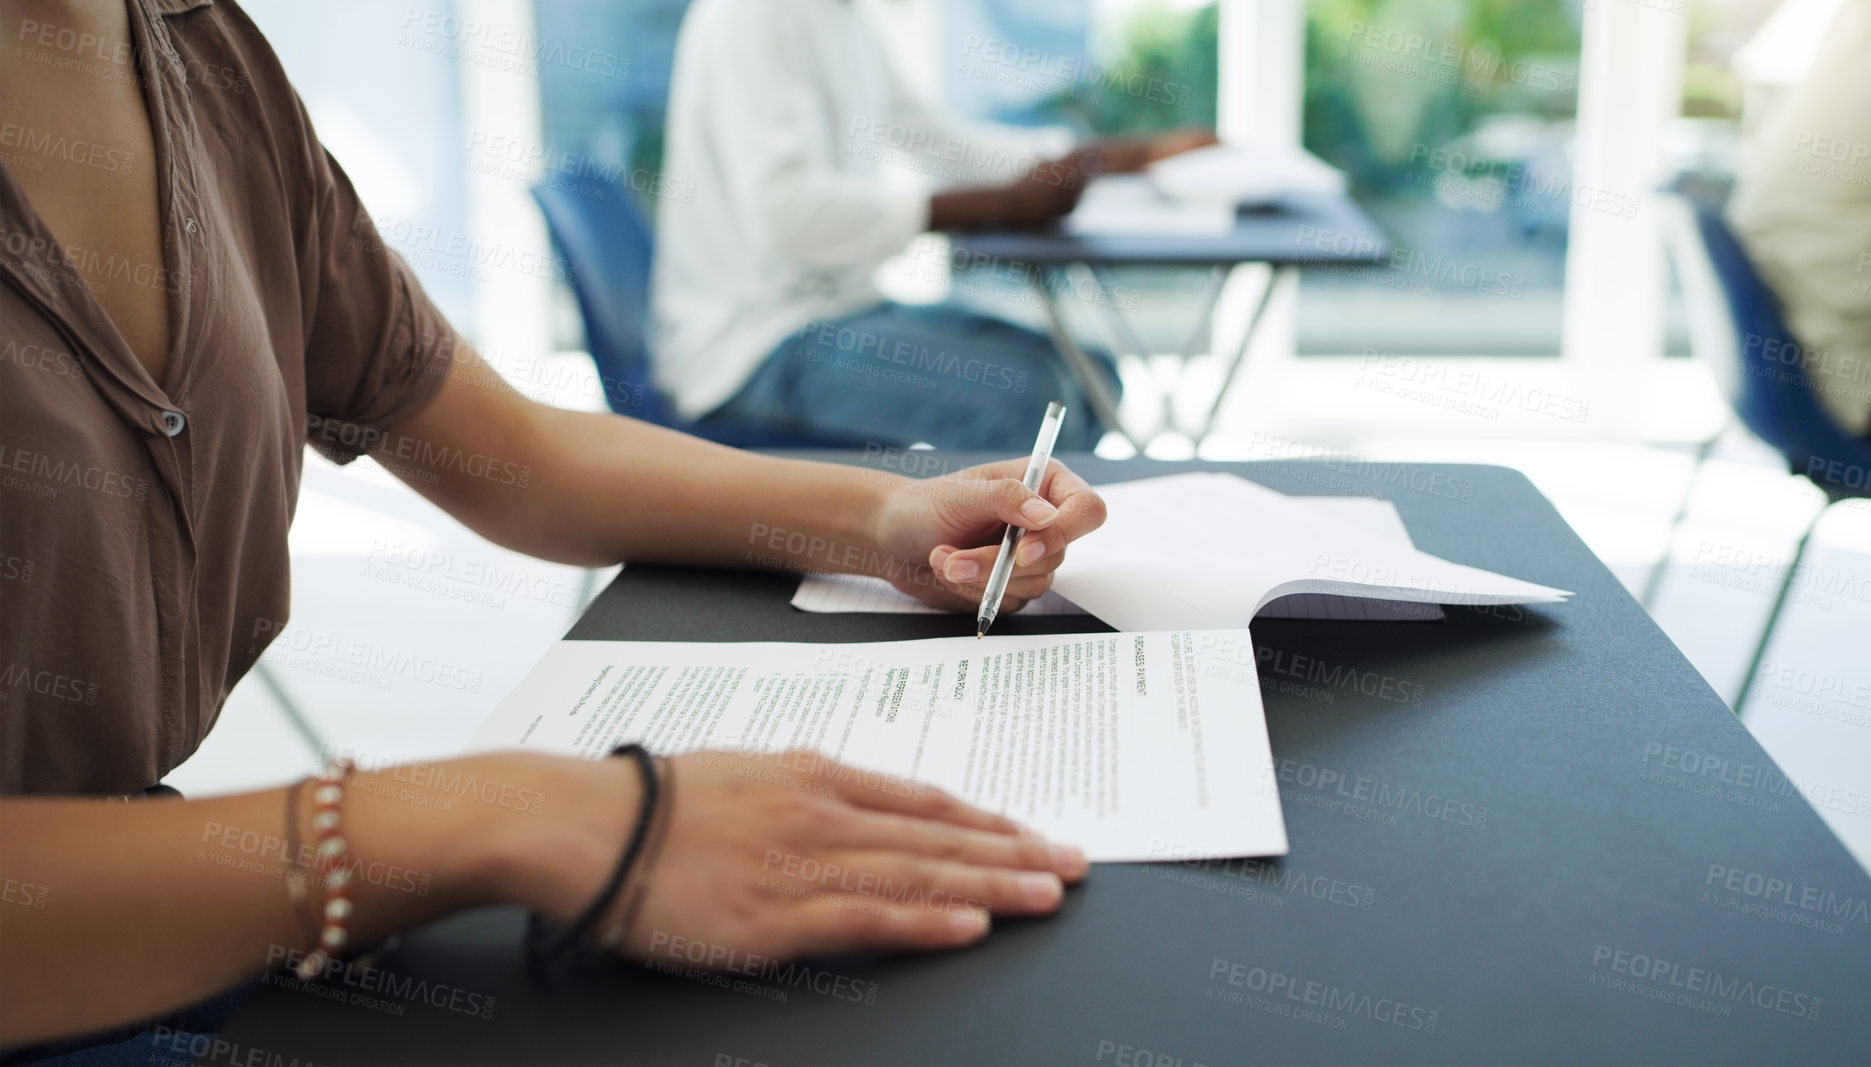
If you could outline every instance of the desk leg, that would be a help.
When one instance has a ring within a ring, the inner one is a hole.
[[[1213,314],[1225,285],[1229,269],[1218,266],[1211,269],[1210,286],[1190,332],[1178,351],[1178,384],[1204,335],[1211,327]],[[1149,353],[1113,305],[1105,304],[1107,316],[1111,319],[1113,332],[1122,334],[1137,356],[1147,364]],[[1164,390],[1162,409],[1162,427],[1167,430],[1181,432],[1181,427],[1175,413],[1175,388]],[[1109,292],[1117,288],[1104,264],[1092,263],[1089,268],[1095,280]]]
[[[1149,352],[1129,322],[1125,320],[1120,309],[1108,302],[1098,301],[1105,313],[1111,337],[1113,356],[1134,355],[1145,367],[1149,367]],[[1070,264],[1066,271],[1084,270],[1096,286],[1102,287],[1106,292],[1114,292],[1116,287],[1104,265],[1096,263]],[[1162,428],[1173,428],[1171,405],[1172,393],[1166,390]]]
[[[1040,267],[1033,272],[1034,283],[1046,313],[1051,337],[1069,370],[1079,381],[1086,392],[1094,411],[1109,429],[1115,430],[1128,440],[1139,455],[1143,453],[1143,444],[1120,420],[1115,402],[1091,359],[1070,336],[1054,293],[1048,283],[1051,268]]]
[[[1147,360],[1149,353],[1127,320],[1124,319],[1120,309],[1110,302],[1097,301],[1104,311],[1117,344],[1116,354],[1133,354],[1139,358]],[[1081,267],[1088,272],[1095,284],[1107,292],[1115,292],[1117,287],[1105,264],[1095,263],[1073,264],[1074,268]]]
[[[1290,266],[1271,267],[1265,284],[1245,325],[1240,342],[1226,367],[1201,430],[1195,439],[1198,444],[1212,434],[1220,408],[1244,360],[1273,295],[1280,282],[1296,270]]]

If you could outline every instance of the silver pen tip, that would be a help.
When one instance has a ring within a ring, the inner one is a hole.
[[[977,638],[978,640],[982,639],[984,635],[983,631],[977,630]]]

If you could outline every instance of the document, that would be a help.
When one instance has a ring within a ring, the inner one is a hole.
[[[929,783],[1079,847],[1098,862],[1282,855],[1287,842],[1261,704],[1253,642],[1244,630],[973,637],[853,644],[562,641],[550,651],[469,741],[468,752],[519,747],[596,758],[625,741],[639,741],[660,754],[715,747],[768,753],[802,747],[856,767]]]
[[[1058,593],[1115,628],[1124,630],[1244,628],[1271,601],[1294,594],[1323,594],[1425,604],[1491,605],[1559,602],[1571,593],[1441,559],[1353,524],[1337,522],[1276,491],[1228,473],[1198,472],[1103,486],[1098,489],[1109,507],[1106,524],[1074,543],[1053,584]]]
[[[824,574],[804,576],[790,603],[799,610],[816,613],[940,614],[942,610],[901,592],[884,579],[854,575]],[[1389,602],[1377,599],[1316,594],[1282,596],[1266,605],[1256,618],[1383,621],[1427,621],[1445,617],[1439,606],[1431,604]],[[1351,524],[1407,547],[1410,543],[1408,532],[1394,504],[1387,500],[1359,497],[1288,498],[1334,521]],[[1084,615],[1088,612],[1053,590],[1019,610],[1021,615]]]

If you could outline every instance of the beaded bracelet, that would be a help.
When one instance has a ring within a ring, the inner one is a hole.
[[[642,780],[642,798],[635,826],[607,882],[595,898],[556,939],[548,940],[545,919],[536,912],[530,915],[526,937],[528,963],[537,972],[558,959],[585,937],[592,927],[611,906],[634,863],[643,850],[658,805],[659,785],[655,759],[644,746],[637,742],[616,746],[610,756],[629,756],[637,762]]]
[[[352,912],[349,890],[352,873],[344,864],[348,845],[342,834],[342,803],[347,783],[355,768],[351,759],[339,758],[327,763],[318,778],[313,794],[312,828],[314,833],[313,868],[315,876],[323,871],[322,885],[324,889],[323,920],[316,947],[301,960],[294,971],[300,978],[308,980],[322,973],[325,966],[348,941],[346,923]]]

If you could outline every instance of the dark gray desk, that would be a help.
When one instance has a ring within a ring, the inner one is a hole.
[[[1067,330],[1057,294],[1072,287],[1057,284],[1058,272],[1088,271],[1105,292],[1118,291],[1108,271],[1112,265],[1209,266],[1209,288],[1179,354],[1186,365],[1208,328],[1227,277],[1235,266],[1253,263],[1268,265],[1266,276],[1240,337],[1224,363],[1223,373],[1201,427],[1192,434],[1197,442],[1212,432],[1222,402],[1237,375],[1276,287],[1302,267],[1348,267],[1382,263],[1390,254],[1389,244],[1379,229],[1348,195],[1340,194],[1290,194],[1270,205],[1238,212],[1233,230],[1219,234],[1070,234],[1053,230],[953,234],[952,259],[956,264],[1021,262],[1033,266],[1032,277],[1055,345],[1105,425],[1120,431],[1140,453],[1146,443],[1120,421],[1115,401],[1093,363]],[[1109,299],[1092,301],[1105,309],[1118,354],[1128,351],[1144,359],[1150,354]],[[1175,426],[1173,393],[1164,397],[1164,425]]]
[[[1004,924],[979,948],[947,956],[824,960],[794,974],[799,984],[737,991],[593,959],[550,993],[531,985],[518,962],[519,915],[511,910],[470,913],[413,935],[386,964],[387,985],[493,997],[490,1018],[376,991],[403,1014],[268,987],[229,1027],[228,1040],[300,1063],[1113,1064],[1183,1067],[1236,1063],[1842,1063],[1871,1061],[1871,883],[1800,796],[1780,788],[1770,758],[1523,476],[1500,468],[1271,463],[1229,466],[1286,492],[1390,496],[1423,549],[1578,592],[1573,603],[1537,610],[1452,611],[1446,623],[1258,622],[1255,626],[1292,853],[1275,864],[1098,867],[1053,920]],[[788,607],[793,577],[628,568],[571,633],[586,638],[855,641],[958,633],[955,617],[801,615]],[[1078,460],[1073,464],[1096,481],[1221,465]],[[1012,617],[1009,633],[1102,629],[1089,619]]]

